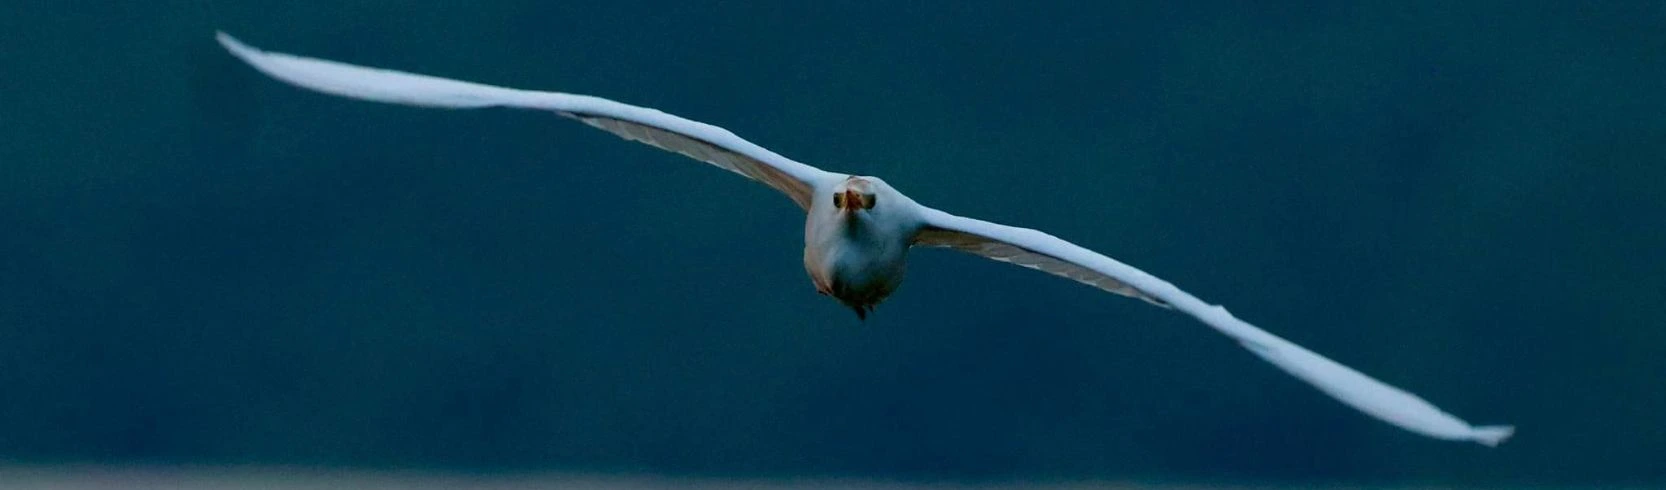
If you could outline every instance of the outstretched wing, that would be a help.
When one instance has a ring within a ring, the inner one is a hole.
[[[1493,447],[1514,433],[1511,426],[1474,426],[1443,411],[1415,395],[1386,384],[1258,328],[1231,315],[1221,306],[1212,306],[1162,280],[1133,267],[1045,233],[958,216],[928,208],[923,211],[924,226],[914,239],[917,245],[947,247],[1077,280],[1112,292],[1141,299],[1178,310],[1231,337],[1258,356],[1346,404],[1389,423],[1420,434],[1441,439],[1473,441]]]
[[[786,194],[802,208],[808,209],[812,190],[821,182],[837,178],[834,174],[792,160],[744,140],[724,129],[650,109],[590,96],[509,88],[264,51],[245,44],[222,32],[217,34],[218,41],[234,55],[272,77],[297,86],[329,94],[358,99],[415,106],[462,109],[492,107],[504,107],[547,110],[576,119],[629,140],[637,141],[703,161],[763,183]]]
[[[1167,303],[1124,282],[1116,277],[1055,256],[971,232],[935,226],[929,226],[917,232],[913,240],[915,245],[950,248],[991,259],[1045,272],[1077,281],[1112,293],[1144,300],[1154,305],[1169,308]]]

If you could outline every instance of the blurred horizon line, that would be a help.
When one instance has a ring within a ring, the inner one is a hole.
[[[37,464],[0,462],[0,484],[9,489],[194,489],[260,488],[271,490],[336,488],[375,489],[471,489],[514,490],[536,488],[643,489],[674,488],[718,489],[739,488],[764,490],[911,489],[975,490],[996,489],[1153,489],[1178,490],[1227,489],[1245,490],[1298,488],[1309,489],[1451,489],[1467,487],[1435,484],[1362,485],[1358,483],[1269,483],[1177,482],[1095,479],[1066,480],[1062,479],[968,481],[825,476],[793,477],[786,476],[728,477],[616,472],[536,470],[520,471],[350,468],[316,465],[226,464],[109,464],[89,463]],[[1530,486],[1534,488],[1646,488],[1641,486]]]

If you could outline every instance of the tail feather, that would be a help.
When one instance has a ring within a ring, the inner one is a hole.
[[[871,311],[871,306],[859,304],[847,304],[856,314],[861,321],[865,321],[868,312]]]

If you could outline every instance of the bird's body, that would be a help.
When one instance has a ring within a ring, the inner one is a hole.
[[[1473,426],[1413,395],[1342,365],[1234,317],[1223,308],[1208,304],[1167,282],[1114,259],[1044,233],[950,214],[915,202],[878,178],[828,172],[790,159],[746,141],[721,128],[648,109],[590,96],[509,88],[262,51],[222,33],[217,38],[226,49],[265,74],[303,88],[356,99],[418,106],[457,109],[504,107],[551,111],[623,137],[703,161],[775,188],[806,211],[804,265],[817,290],[833,297],[863,317],[898,288],[903,278],[909,250],[916,246],[952,249],[1045,272],[1185,313],[1237,342],[1257,356],[1344,403],[1378,419],[1429,437],[1496,445],[1514,433],[1510,426]]]
[[[806,215],[804,265],[818,292],[831,296],[852,309],[862,318],[900,286],[906,270],[906,260],[913,236],[921,226],[915,204],[875,177],[847,176],[832,188],[815,194],[834,196],[867,196],[877,204],[869,208],[836,205],[855,198],[836,201],[832,198],[814,200]]]

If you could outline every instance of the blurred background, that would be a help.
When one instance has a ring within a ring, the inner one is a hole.
[[[565,474],[658,478],[837,479],[906,482],[1172,482],[1213,484],[1518,486],[1666,484],[1666,95],[1666,4],[1659,2],[1440,3],[1198,2],[1162,6],[906,2],[758,5],[753,2],[343,1],[246,2],[219,0],[84,3],[22,0],[0,18],[0,468],[0,485],[109,474],[158,478],[231,468],[282,477],[288,470],[482,475]],[[326,97],[273,82],[225,54],[211,37],[219,28],[262,48],[491,83],[604,96],[718,125],[787,156],[833,170],[881,176],[925,205],[1047,231],[1140,267],[1273,332],[1417,394],[1474,423],[1516,423],[1519,435],[1498,449],[1424,439],[1361,415],[1282,373],[1190,318],[1037,273],[946,251],[915,251],[909,281],[865,323],[816,293],[801,268],[802,214],[785,197],[722,171],[539,112],[422,110]]]

